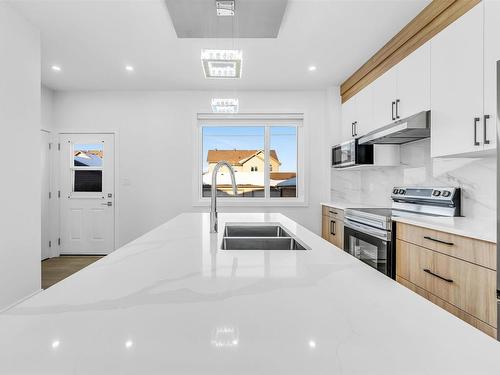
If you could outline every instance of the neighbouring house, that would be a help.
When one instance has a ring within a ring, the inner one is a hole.
[[[207,155],[208,171],[203,174],[203,196],[209,196],[213,169],[218,162],[222,160],[228,161],[232,166],[235,172],[238,186],[238,194],[242,196],[264,197],[264,150],[242,150],[234,149],[232,150],[209,150]],[[275,150],[270,150],[270,156],[269,161],[270,167],[270,180],[271,196],[295,196],[296,172],[280,172],[281,163]],[[232,190],[230,176],[226,168],[221,168],[219,172],[217,189],[220,195],[232,195]],[[278,186],[286,181],[290,182],[285,186]]]
[[[74,156],[74,166],[100,167],[102,166],[102,151],[96,150],[92,150],[88,151],[75,151]]]
[[[207,157],[209,172],[212,172],[214,167],[219,161],[223,160],[227,161],[232,165],[235,172],[264,172],[264,150],[240,150],[236,149],[230,150],[219,150],[209,150]],[[281,165],[275,150],[270,150],[270,172],[278,172]]]

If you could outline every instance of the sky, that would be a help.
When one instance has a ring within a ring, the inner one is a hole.
[[[232,127],[225,126],[221,127],[211,126],[203,128],[203,166],[204,170],[208,170],[207,156],[208,150],[215,149],[252,149],[259,150],[264,149],[264,126]],[[297,168],[296,163],[297,155],[296,132],[296,127],[280,127],[270,127],[270,148],[275,150],[281,163],[280,171],[285,172],[296,172]]]

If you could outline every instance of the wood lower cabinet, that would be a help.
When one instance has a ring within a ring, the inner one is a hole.
[[[497,316],[496,295],[496,271],[490,267],[494,267],[493,257],[494,244],[463,237],[406,224],[398,223],[396,231],[396,267],[397,281],[436,304],[491,336],[496,337]],[[481,249],[483,254],[476,254],[475,249]]]
[[[343,235],[344,227],[343,220],[344,214],[343,210],[333,207],[323,206],[322,211],[322,236],[323,238],[343,250]]]

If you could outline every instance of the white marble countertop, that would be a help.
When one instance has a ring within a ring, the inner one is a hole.
[[[406,213],[398,216],[393,216],[392,220],[400,222],[424,227],[436,230],[490,242],[496,243],[497,233],[497,225],[496,220],[479,220],[466,217],[438,217],[419,214]],[[378,206],[364,203],[356,203],[341,201],[333,202],[321,202],[321,205],[333,207],[344,210],[348,208],[369,208]]]
[[[65,280],[0,315],[0,374],[107,374],[301,374],[455,374],[500,374],[500,343],[482,333],[332,245],[306,229],[280,214],[220,214],[220,227],[227,221],[279,222],[313,249],[308,251],[219,251],[221,235],[209,235],[209,214],[182,214]]]
[[[319,204],[326,206],[333,207],[344,210],[348,208],[367,208],[378,207],[378,206],[370,204],[361,203],[357,203],[344,201],[338,201],[332,202],[328,201],[324,201]]]

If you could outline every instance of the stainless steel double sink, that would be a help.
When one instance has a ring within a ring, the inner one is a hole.
[[[288,232],[278,223],[268,223],[264,224],[258,223],[226,223],[224,230],[224,234],[221,249],[224,250],[310,250],[310,248]]]

